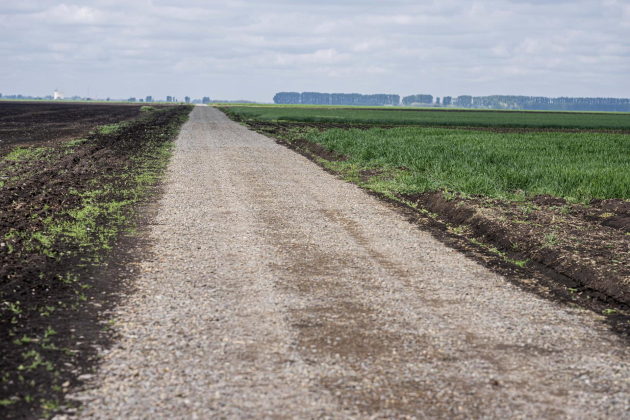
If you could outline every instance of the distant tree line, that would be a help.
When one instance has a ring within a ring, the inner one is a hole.
[[[335,94],[312,92],[279,92],[273,98],[275,104],[335,105],[396,106],[409,106],[413,104],[438,106],[447,107],[452,106],[465,108],[486,109],[545,110],[630,112],[630,99],[606,98],[575,98],[563,97],[557,98],[526,96],[500,95],[488,96],[477,96],[463,95],[456,97],[446,96],[441,99],[428,94],[421,94],[406,96],[401,99],[399,95],[383,94],[372,95],[350,94]]]
[[[279,104],[297,104],[320,105],[329,105],[380,106],[384,106],[391,105],[396,106],[400,104],[400,95],[383,94],[365,95],[353,93],[354,94],[306,92],[301,93],[295,92],[279,92],[274,97],[274,103]]]
[[[526,96],[508,96],[500,95],[475,97],[464,95],[458,97],[453,100],[453,105],[460,107],[471,108],[504,109],[547,110],[582,111],[597,111],[630,112],[630,99],[608,98],[577,98],[563,97],[557,98]]]

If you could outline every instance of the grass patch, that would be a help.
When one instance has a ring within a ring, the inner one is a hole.
[[[119,123],[121,124],[116,124],[104,125],[97,128],[98,135],[99,134],[103,134],[105,135],[114,133],[119,130],[124,126],[124,123]]]
[[[35,160],[40,159],[45,156],[48,151],[50,151],[50,148],[24,147],[15,147],[8,155],[3,158],[9,162],[19,162],[31,160]]]
[[[630,135],[592,133],[516,133],[512,134],[445,129],[404,127],[392,129],[351,130],[333,129],[322,133],[311,131],[305,134],[306,139],[349,157],[347,161],[334,163],[337,169],[348,170],[359,168],[366,170],[375,169],[389,172],[389,177],[379,177],[377,188],[400,193],[421,193],[426,191],[445,190],[471,195],[481,195],[494,198],[518,200],[526,196],[548,194],[575,202],[611,198],[630,199]]]

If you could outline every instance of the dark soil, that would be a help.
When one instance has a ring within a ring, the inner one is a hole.
[[[585,291],[603,301],[630,305],[630,237],[625,229],[611,226],[607,221],[621,219],[616,214],[594,206],[568,205],[562,199],[548,196],[539,196],[523,202],[505,202],[483,198],[446,197],[441,191],[401,197],[405,200],[414,203],[431,212],[438,214],[439,218],[454,227],[463,227],[462,235],[474,238],[503,252],[509,252],[513,260],[528,260],[538,262],[575,281],[573,288]]]
[[[550,196],[539,196],[520,202],[504,202],[483,197],[466,198],[438,191],[412,195],[400,195],[397,200],[369,191],[380,198],[390,202],[407,215],[410,220],[428,229],[435,237],[500,272],[521,287],[551,299],[577,304],[603,314],[614,330],[626,335],[630,332],[630,226],[630,203],[622,200],[595,200],[588,205],[568,204],[564,199]],[[299,133],[314,129],[321,131],[333,128],[349,128],[369,129],[375,126],[355,126],[338,124],[284,123],[248,121],[247,125],[257,131],[275,138],[278,142],[318,162],[322,160],[346,160],[347,158],[300,138]],[[378,171],[366,171],[359,176],[360,183],[383,174]]]
[[[244,122],[257,131],[267,133],[275,137],[297,129],[305,130],[314,129],[321,131],[332,129],[354,129],[367,130],[377,128],[385,129],[400,128],[411,128],[415,126],[411,125],[390,125],[358,124],[324,123],[282,122],[276,122],[254,121],[253,120],[243,121],[235,118],[235,121]],[[443,126],[439,125],[431,126],[427,126],[423,125],[422,128],[438,128],[458,130],[467,130],[502,133],[524,133],[547,132],[584,133],[630,134],[630,130],[577,129],[537,128],[502,127],[456,126]]]
[[[133,214],[140,204],[138,200],[149,195],[131,196],[137,189],[133,176],[141,165],[157,165],[158,161],[152,161],[153,151],[172,141],[190,107],[173,107],[166,110],[152,113],[127,124],[119,131],[109,134],[90,135],[87,142],[70,147],[60,144],[46,144],[45,155],[32,160],[17,162],[0,160],[0,175],[9,180],[0,190],[0,339],[3,344],[0,351],[0,418],[38,418],[52,414],[64,406],[71,409],[74,403],[64,400],[64,394],[88,378],[80,375],[91,374],[98,355],[111,337],[106,333],[108,314],[117,297],[126,292],[119,273],[129,271],[130,249],[139,245],[136,239],[121,234],[139,220]],[[107,191],[94,198],[95,203],[126,203],[116,218],[98,217],[88,236],[89,240],[77,241],[62,234],[53,237],[53,243],[33,239],[38,232],[47,232],[47,226],[77,221],[77,217],[68,210],[82,210],[81,194],[99,190]],[[94,248],[103,232],[109,232],[114,225],[118,226],[119,235],[106,241],[113,251]],[[122,106],[123,114],[135,108]],[[111,113],[99,121],[110,121]]]
[[[118,104],[93,104],[10,102],[0,101],[0,156],[5,155],[13,146],[20,145],[25,146],[29,145],[48,146],[65,141],[84,137],[98,126],[117,123],[139,117],[141,105],[135,104],[126,105]]]

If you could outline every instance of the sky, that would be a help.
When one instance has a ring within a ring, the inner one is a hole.
[[[507,94],[545,96],[630,97],[630,0],[383,0],[176,0],[91,0],[62,2],[47,0],[0,1],[0,94],[50,95],[56,87],[66,94],[102,98],[189,96],[193,98],[240,99],[269,102],[278,91],[346,93],[430,94],[440,96]]]

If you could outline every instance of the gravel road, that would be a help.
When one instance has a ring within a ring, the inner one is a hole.
[[[81,417],[93,419],[327,418],[508,419],[589,419],[630,418],[630,354],[628,343],[609,332],[596,314],[544,300],[522,291],[477,263],[448,248],[407,221],[387,205],[327,173],[307,159],[231,121],[212,107],[196,107],[179,137],[155,224],[151,228],[152,256],[137,267],[136,290],[117,311],[116,328],[121,338],[106,355],[90,389],[73,397],[85,403]]]

